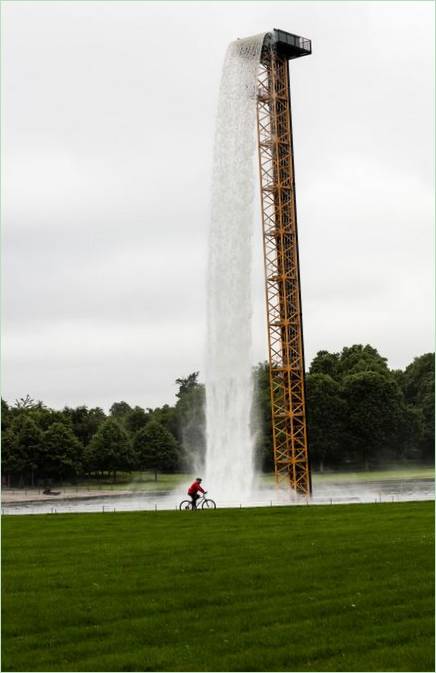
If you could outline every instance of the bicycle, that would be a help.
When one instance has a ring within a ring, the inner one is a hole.
[[[206,498],[207,492],[201,496],[196,502],[196,506],[194,508],[191,500],[183,500],[179,506],[179,510],[187,510],[210,509],[216,509],[216,503],[211,499]]]

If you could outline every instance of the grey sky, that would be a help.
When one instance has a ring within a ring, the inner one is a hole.
[[[2,2],[3,272],[3,395],[9,402],[28,393],[54,407],[83,404],[107,406],[120,399],[146,407],[174,402],[175,378],[203,368],[206,306],[205,278],[214,120],[222,62],[228,41],[278,27],[313,39],[313,55],[291,63],[291,78],[306,356],[307,366],[319,349],[338,350],[353,343],[372,343],[389,361],[391,367],[404,367],[417,355],[433,350],[433,232],[434,4],[428,2],[18,2]],[[259,214],[256,218],[255,337],[254,362],[267,359]]]

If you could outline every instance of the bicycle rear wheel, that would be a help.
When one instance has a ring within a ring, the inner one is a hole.
[[[209,499],[207,499],[203,502],[202,507],[202,509],[216,509],[216,504],[213,500]]]
[[[188,500],[185,500],[181,502],[179,506],[179,510],[192,510],[192,502]]]

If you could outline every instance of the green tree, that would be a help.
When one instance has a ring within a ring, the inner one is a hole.
[[[147,424],[150,419],[150,412],[145,412],[144,409],[136,405],[125,417],[125,425],[127,430],[133,435],[135,434]]]
[[[404,372],[401,383],[406,402],[417,413],[422,415],[422,434],[419,443],[420,452],[422,459],[426,462],[434,462],[434,419],[435,399],[434,395],[435,379],[435,358],[434,353],[428,353],[414,359],[412,363],[407,366]]]
[[[88,445],[85,451],[85,461],[88,471],[95,471],[108,472],[113,474],[113,480],[116,481],[116,475],[117,471],[130,471],[135,465],[135,456],[127,431],[113,418],[109,418],[100,426]]]
[[[120,401],[113,404],[110,409],[110,416],[122,423],[126,422],[125,421],[127,416],[131,413],[132,409],[129,404],[124,401]]]
[[[42,402],[36,402],[28,393],[25,398],[20,398],[15,400],[15,408],[21,410],[28,410],[33,408],[38,407],[44,406]]]
[[[389,375],[389,371],[386,358],[382,357],[375,348],[369,345],[364,345],[356,344],[350,347],[344,347],[341,353],[330,353],[324,350],[318,352],[312,362],[309,370],[310,374],[325,374],[330,376],[335,380],[341,380],[344,376],[362,371],[375,371],[384,374]]]
[[[156,408],[153,410],[149,410],[148,421],[155,421],[159,423],[171,433],[178,442],[180,438],[180,433],[178,423],[176,407],[166,404],[161,407]]]
[[[150,421],[145,427],[139,430],[134,440],[134,447],[137,458],[138,469],[154,471],[156,481],[158,472],[172,472],[176,471],[179,465],[179,458],[177,442],[171,433],[160,424],[155,421]]]
[[[50,425],[48,429],[44,432],[42,440],[43,452],[43,462],[41,468],[45,477],[50,477],[56,479],[75,478],[80,472],[82,468],[83,450],[83,446],[73,433],[72,429],[63,423],[55,423]]]
[[[33,419],[27,414],[21,414],[13,420],[12,428],[15,436],[14,448],[16,464],[21,466],[20,473],[20,477],[30,476],[30,482],[33,487],[35,483],[35,477],[42,462],[42,432]]]
[[[62,413],[69,421],[75,436],[85,448],[87,446],[101,425],[106,420],[106,416],[103,410],[98,407],[89,409],[85,404],[76,408],[65,407]]]
[[[322,373],[311,373],[306,376],[306,395],[308,434],[311,466],[317,465],[322,473],[326,464],[335,468],[344,461],[344,421],[345,403],[342,396],[342,386],[329,375]]]
[[[387,359],[381,356],[375,348],[367,344],[368,345],[354,345],[350,347],[344,347],[340,355],[338,367],[338,372],[340,376],[344,376],[360,372],[377,372],[383,375],[390,375],[387,363]]]
[[[62,411],[51,409],[43,405],[39,407],[34,407],[27,412],[28,416],[31,417],[42,431],[46,431],[52,424],[62,424],[71,428],[71,424],[70,419],[66,417]]]
[[[309,370],[310,374],[324,374],[329,376],[335,380],[339,378],[339,363],[340,357],[338,353],[330,353],[324,350],[322,350],[317,353],[310,366]]]
[[[12,484],[13,477],[20,475],[25,471],[26,463],[26,455],[22,453],[17,443],[17,437],[12,427],[8,427],[2,431],[1,461],[2,475],[4,481],[9,488]]]
[[[198,381],[199,371],[190,374],[186,377],[176,379],[175,383],[179,386],[179,389],[175,396],[180,399],[187,393],[194,389],[199,385]]]
[[[344,384],[343,393],[346,406],[345,410],[346,432],[349,449],[358,463],[363,464],[366,470],[371,466],[390,460],[398,453],[399,430],[402,420],[402,395],[397,383],[394,379],[378,372],[370,371],[361,371],[344,377]]]
[[[421,444],[424,432],[424,417],[421,409],[407,404],[402,397],[401,402],[401,414],[397,428],[396,450],[394,452],[394,459],[402,462],[411,460],[419,462],[422,458],[421,453]]]
[[[11,421],[11,412],[9,406],[6,401],[2,398],[1,401],[1,426],[2,432],[6,430],[9,426]]]
[[[182,448],[182,465],[184,469],[200,468],[204,461],[206,446],[205,390],[205,386],[197,381],[198,371],[185,378],[176,380],[179,386],[179,391],[175,394],[178,399],[175,408],[175,418],[177,425],[177,435]]]

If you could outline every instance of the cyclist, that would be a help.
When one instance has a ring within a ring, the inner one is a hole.
[[[196,478],[196,479],[191,485],[188,490],[188,494],[191,498],[192,502],[192,508],[196,510],[196,502],[197,500],[200,496],[198,492],[200,491],[203,495],[207,492],[201,487],[202,478]]]

